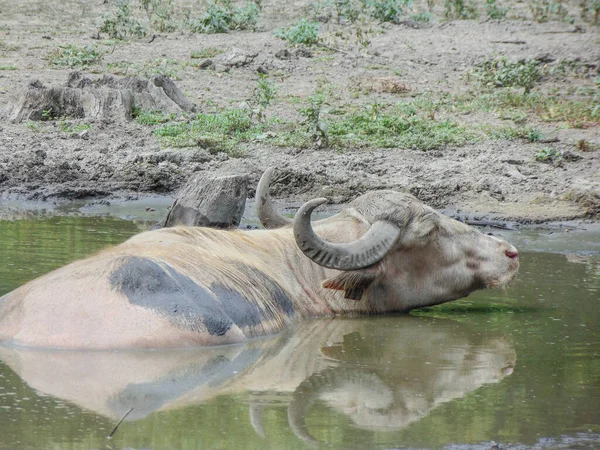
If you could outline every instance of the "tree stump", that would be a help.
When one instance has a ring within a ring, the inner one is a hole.
[[[45,87],[39,80],[33,81],[20,95],[16,102],[9,104],[2,114],[9,122],[17,123],[29,120],[35,121],[62,118],[79,118],[104,119],[110,122],[131,120],[136,109],[147,111],[158,111],[168,114],[195,111],[196,107],[186,98],[173,81],[163,75],[157,76],[151,81],[135,77],[121,78],[107,75],[95,80],[84,76],[79,72],[73,72],[64,86]]]
[[[238,227],[243,214],[248,191],[247,187],[248,181],[246,176],[237,175],[221,177],[208,177],[200,173],[190,180],[181,190],[170,211],[159,227],[170,227],[178,225],[191,226],[200,226],[218,228],[229,228]]]

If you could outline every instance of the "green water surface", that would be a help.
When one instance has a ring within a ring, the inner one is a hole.
[[[520,248],[522,265],[517,281],[507,290],[479,292],[464,300],[403,315],[380,317],[318,320],[298,325],[284,334],[239,345],[185,351],[105,352],[38,351],[0,346],[0,448],[33,449],[143,448],[148,449],[419,448],[489,448],[492,440],[507,448],[519,444],[544,448],[600,448],[600,253],[598,233],[539,232],[506,234]],[[140,226],[130,221],[107,217],[58,217],[0,220],[0,296],[31,279],[68,262],[119,242],[140,231]],[[121,417],[131,411],[111,439],[107,438]],[[580,447],[568,447],[569,438]]]

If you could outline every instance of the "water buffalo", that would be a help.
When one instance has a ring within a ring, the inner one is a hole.
[[[299,209],[291,225],[275,211],[267,193],[272,170],[267,170],[257,190],[259,216],[273,229],[246,231],[227,231],[204,228],[177,227],[144,232],[115,247],[61,268],[32,281],[0,298],[0,339],[17,345],[69,349],[162,348],[237,343],[252,337],[279,332],[290,323],[308,317],[342,314],[399,312],[458,299],[478,289],[504,286],[514,278],[519,266],[517,249],[503,240],[489,236],[437,212],[408,194],[387,190],[371,192],[357,198],[337,215],[311,224],[311,212],[326,199],[310,200]]]

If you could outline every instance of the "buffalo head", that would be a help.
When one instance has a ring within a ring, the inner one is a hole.
[[[516,248],[504,240],[484,234],[469,226],[439,213],[409,194],[389,190],[373,191],[359,197],[334,217],[311,223],[311,214],[319,206],[327,202],[326,198],[318,198],[307,202],[298,210],[293,221],[278,214],[268,195],[268,185],[273,169],[265,171],[257,190],[257,211],[259,218],[265,227],[272,228],[292,226],[297,245],[306,256],[321,266],[341,272],[323,281],[324,288],[344,291],[346,298],[360,300],[366,292],[375,311],[404,311],[414,308],[441,303],[461,298],[478,289],[506,286],[516,275],[519,265],[519,256]],[[356,233],[358,239],[347,242],[348,231],[354,228],[364,230]],[[326,227],[329,239],[322,238],[318,232]]]

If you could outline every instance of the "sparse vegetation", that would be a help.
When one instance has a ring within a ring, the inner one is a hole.
[[[428,23],[431,21],[432,17],[431,13],[427,12],[424,12],[420,13],[414,14],[410,16],[410,19],[418,23]]]
[[[600,16],[600,0],[581,0],[580,4],[581,10],[581,18],[585,20],[590,20],[592,24],[597,24],[599,20]]]
[[[303,123],[304,127],[310,141],[319,147],[323,147],[325,148],[329,146],[329,137],[328,130],[329,126],[326,122],[322,120],[322,107],[327,97],[322,92],[318,92],[313,95],[308,97],[308,105],[299,111],[304,118]]]
[[[574,19],[568,15],[568,11],[563,5],[561,0],[556,2],[549,0],[534,0],[529,5],[534,20],[541,23],[550,21],[551,20],[563,20],[572,23]]]
[[[223,51],[223,50],[213,47],[208,47],[192,51],[190,57],[193,59],[201,59],[212,58],[224,52]]]
[[[6,43],[4,40],[0,40],[0,52],[10,52],[15,51],[19,49],[19,46]]]
[[[520,87],[524,88],[524,92],[528,94],[536,83],[541,80],[541,73],[536,60],[522,60],[515,62],[511,62],[506,58],[499,58],[501,59],[488,60],[478,65],[470,71],[469,76],[482,86],[487,88],[510,87]]]
[[[506,110],[527,112],[535,114],[538,118],[544,121],[555,122],[560,121],[568,123],[571,127],[578,128],[587,123],[600,124],[600,118],[599,95],[578,100],[567,99],[560,95],[551,95],[539,93],[526,94],[510,89],[506,89],[489,94],[459,96],[455,98],[452,107],[462,112],[477,111],[494,111],[501,112]]]
[[[239,144],[250,141],[261,133],[264,128],[260,125],[253,125],[251,118],[247,111],[242,109],[228,109],[215,114],[198,114],[194,119],[183,122],[169,122],[155,129],[154,133],[164,146],[175,147],[195,147],[199,146],[207,149],[212,153],[224,152],[231,156],[242,156],[244,151]]]
[[[159,111],[143,111],[137,108],[135,108],[132,115],[134,119],[135,118],[137,123],[144,125],[156,125],[168,122],[175,119],[175,115],[166,115]]]
[[[371,17],[382,22],[388,22],[397,23],[402,15],[404,14],[404,9],[413,2],[410,0],[362,0],[364,6],[369,12]]]
[[[133,75],[146,78],[150,78],[159,75],[165,75],[174,80],[179,79],[179,72],[185,68],[186,64],[177,60],[165,59],[156,59],[137,63],[133,63],[126,61],[120,61],[107,64],[106,66],[108,70],[115,74],[129,76]]]
[[[209,3],[207,10],[203,15],[196,19],[189,19],[187,25],[190,30],[197,33],[225,33],[235,30],[244,30],[253,29],[256,25],[258,18],[259,8],[256,2],[250,2],[242,7],[234,7],[231,0],[219,0]]]
[[[558,164],[563,160],[563,153],[556,149],[549,147],[544,147],[535,155],[535,159],[540,162]]]
[[[508,8],[504,7],[498,5],[497,0],[486,0],[485,4],[486,14],[490,19],[503,19],[507,16]]]
[[[407,106],[402,104],[390,107],[385,107],[377,102],[351,114],[339,121],[332,122],[329,127],[329,132],[332,142],[346,146],[362,146],[378,148],[410,148],[424,150],[436,149],[446,145],[462,145],[480,140],[481,136],[476,132],[447,119],[437,120],[430,114],[424,114],[411,111]]]
[[[445,0],[445,10],[444,12],[446,19],[452,20],[459,19],[473,19],[477,17],[477,10],[474,4],[470,3],[469,0]]]
[[[133,37],[140,38],[146,36],[147,30],[145,26],[138,20],[132,17],[132,12],[130,2],[129,0],[118,0],[115,3],[116,11],[103,17],[103,21],[99,28],[99,33],[106,33],[110,38],[115,39],[122,40]]]
[[[90,123],[75,123],[66,118],[61,120],[60,120],[58,124],[61,131],[72,135],[80,133],[87,130],[89,130],[93,127]]]
[[[72,68],[85,68],[93,64],[100,62],[104,56],[103,52],[90,45],[80,47],[73,44],[66,45],[62,45],[57,49],[48,55],[48,59],[52,65],[61,66]]]
[[[139,0],[141,6],[145,12],[152,27],[154,29],[160,32],[167,32],[174,31],[176,27],[172,19],[174,11],[174,0]]]
[[[291,43],[298,44],[304,44],[310,46],[319,43],[319,26],[318,22],[310,22],[305,19],[301,19],[290,27],[278,29],[275,33],[276,36]]]
[[[0,65],[0,71],[11,71],[19,69],[17,67],[17,66],[10,64],[6,65]]]
[[[263,121],[265,112],[275,97],[276,91],[275,87],[269,78],[263,75],[260,75],[257,81],[250,100],[249,101],[252,109],[251,112],[253,117],[256,117],[259,122]]]
[[[493,128],[489,130],[487,134],[493,138],[506,139],[523,139],[533,143],[534,142],[539,142],[542,138],[542,134],[540,130],[534,127],[525,126],[523,127],[511,127]]]

